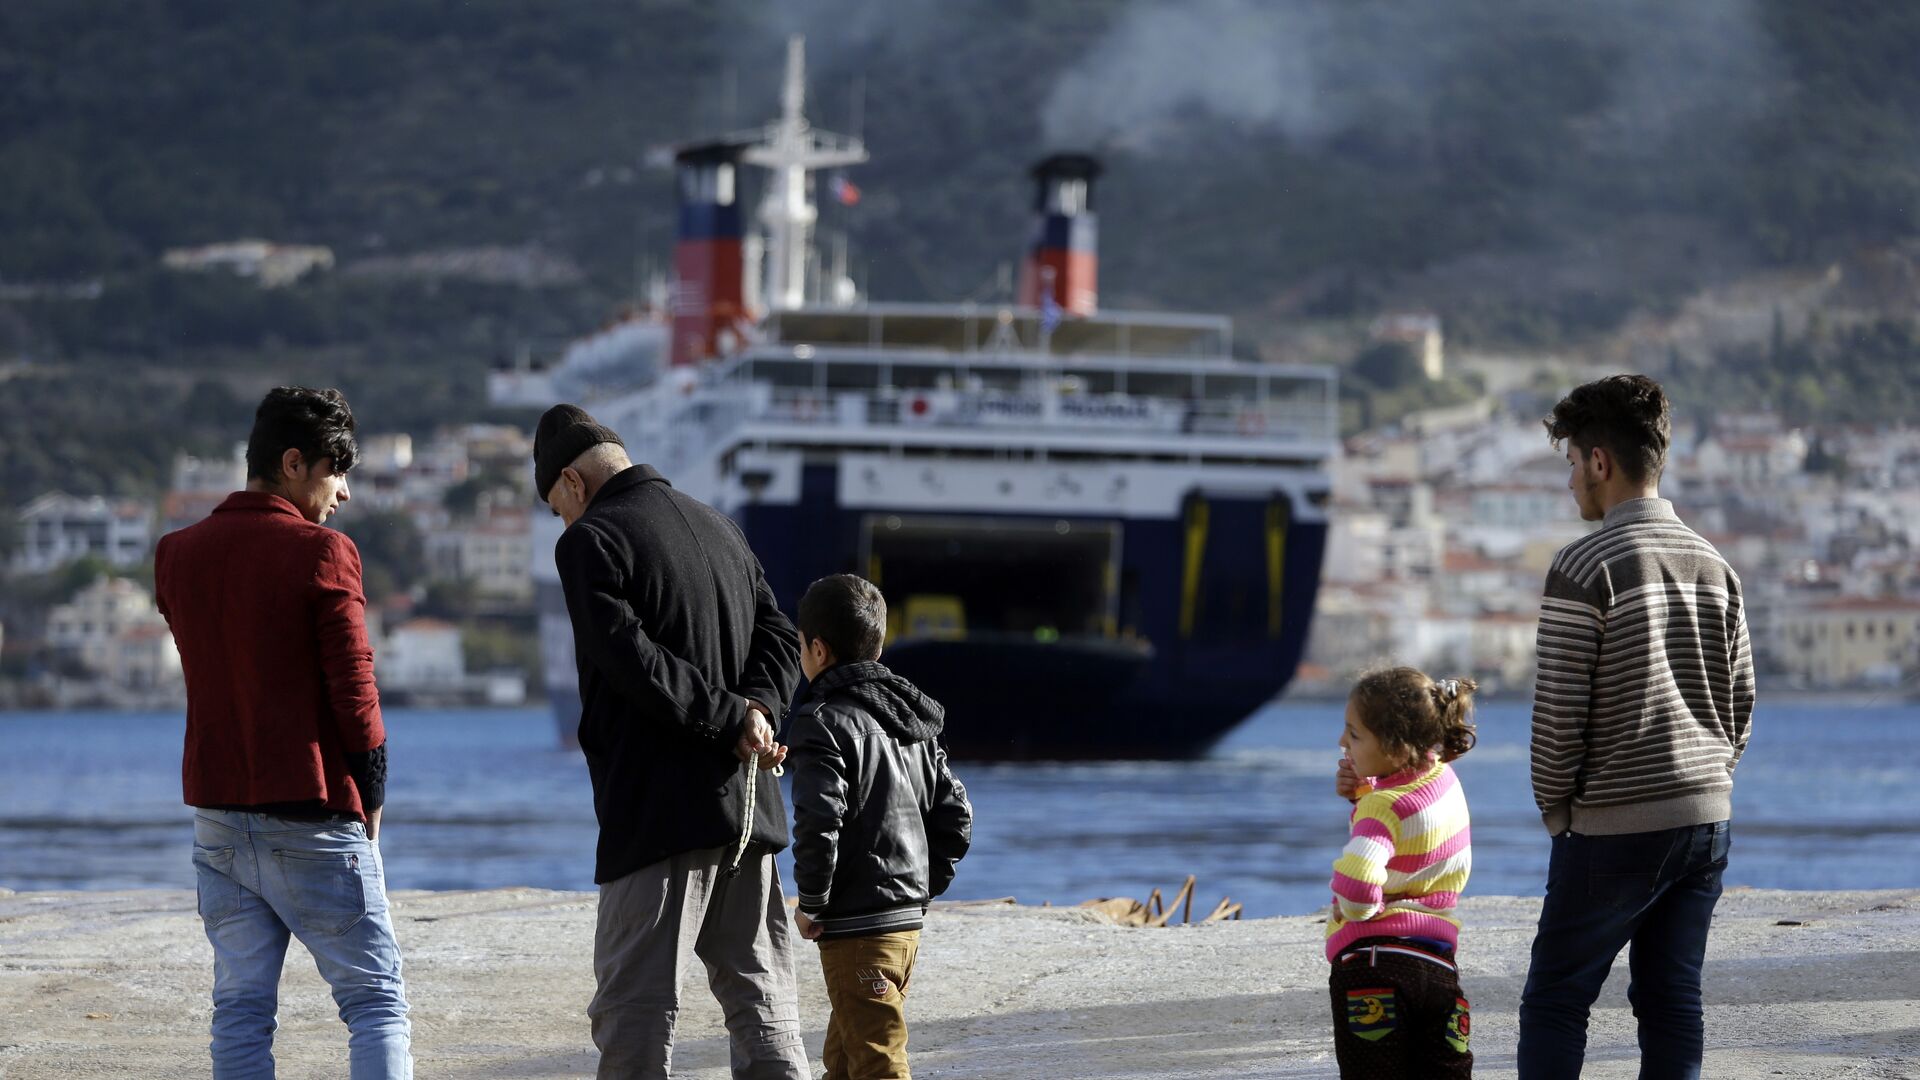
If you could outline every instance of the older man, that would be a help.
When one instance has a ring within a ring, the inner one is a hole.
[[[534,445],[536,491],[567,524],[554,553],[573,628],[582,708],[578,740],[587,758],[600,830],[595,876],[601,890],[595,945],[597,991],[588,1009],[602,1077],[667,1078],[681,984],[697,956],[726,1015],[735,1078],[799,1080],[809,1074],[798,1026],[790,930],[773,854],[790,842],[781,793],[770,771],[784,759],[769,718],[781,716],[798,679],[798,648],[794,627],[778,609],[759,564],[736,525],[723,514],[677,491],[652,466],[631,464],[619,437],[576,406],[557,405],[540,418]]]

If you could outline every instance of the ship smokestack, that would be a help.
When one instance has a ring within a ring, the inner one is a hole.
[[[744,300],[743,227],[739,196],[741,146],[731,143],[711,143],[682,148],[675,157],[679,209],[671,304],[672,318],[671,365],[687,365],[725,354],[743,341],[751,317]]]
[[[1103,169],[1094,157],[1083,154],[1056,154],[1039,161],[1030,171],[1035,181],[1035,209],[1037,218],[1033,238],[1022,266],[1019,300],[1023,306],[1040,307],[1043,294],[1048,291],[1065,314],[1090,317],[1097,310],[1097,220],[1093,207],[1093,183]]]

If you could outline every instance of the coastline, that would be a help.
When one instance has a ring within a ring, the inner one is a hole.
[[[1896,707],[1920,703],[1920,685],[1903,684],[1889,687],[1841,687],[1825,689],[1793,686],[1762,679],[1758,689],[1764,704],[1803,706],[1830,705],[1845,708],[1885,706]],[[185,696],[172,696],[133,703],[41,705],[20,704],[0,698],[0,717],[15,714],[116,713],[185,713]],[[525,701],[513,704],[387,701],[387,707],[427,711],[456,709],[469,712],[544,712],[549,708],[547,698],[531,694]],[[1290,687],[1261,708],[1282,704],[1322,706],[1344,704],[1347,698],[1348,683]],[[1502,687],[1478,692],[1475,700],[1482,703],[1531,704],[1533,697],[1531,685],[1520,687]]]
[[[960,902],[938,904],[930,915],[909,1002],[915,1073],[923,1077],[1320,1077],[1332,1074],[1330,1019],[1318,917],[1294,916],[1158,930],[1123,929],[1083,910]],[[1730,889],[1716,912],[1706,975],[1708,1075],[1909,1080],[1920,1077],[1920,887],[1867,893]],[[188,891],[14,893],[0,888],[0,1074],[11,1079],[204,1074],[211,956]],[[400,892],[392,897],[414,1011],[415,1053],[422,1075],[463,1078],[591,1076],[596,1058],[586,1028],[596,894],[516,888],[484,891]],[[1477,1075],[1512,1077],[1516,1009],[1539,899],[1480,895],[1463,901],[1462,985],[1473,1002]],[[282,1077],[337,1076],[345,1064],[346,1031],[303,949],[290,949],[276,1047]],[[1587,1077],[1632,1077],[1638,1067],[1623,955],[1594,1013]],[[697,977],[684,994],[675,1075],[726,1077],[726,1041],[718,1010]],[[803,1031],[816,1062],[828,1010],[813,948],[802,942],[797,966]]]
[[[1763,680],[1757,686],[1761,706],[1832,706],[1841,708],[1900,707],[1920,703],[1920,686],[1903,685],[1883,688],[1861,687],[1823,689],[1775,685]],[[1347,699],[1347,686],[1340,685],[1296,690],[1291,688],[1273,703],[1324,705],[1344,704]],[[1500,688],[1475,692],[1476,704],[1531,704],[1534,698],[1531,685],[1520,688]]]

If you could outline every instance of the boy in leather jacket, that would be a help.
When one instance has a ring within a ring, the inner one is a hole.
[[[793,776],[795,876],[799,897],[795,923],[802,936],[818,942],[831,1009],[823,1055],[827,1080],[910,1077],[903,1007],[928,903],[947,889],[970,842],[972,813],[964,788],[951,772],[938,739],[945,718],[942,706],[878,662],[886,629],[886,605],[877,587],[855,575],[836,575],[813,582],[797,609],[803,669],[812,684],[809,699],[795,708],[789,731]]]

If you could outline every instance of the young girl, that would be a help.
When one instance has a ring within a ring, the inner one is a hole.
[[[1472,696],[1477,684],[1467,677],[1435,680],[1413,668],[1400,667],[1364,675],[1350,694],[1340,744],[1344,752],[1336,790],[1353,801],[1350,839],[1333,868],[1333,902],[1326,935],[1337,1058],[1342,1078],[1470,1077],[1472,1065],[1469,1004],[1460,990],[1454,958],[1460,926],[1453,912],[1470,870],[1469,817],[1465,797],[1449,762],[1473,747]]]

